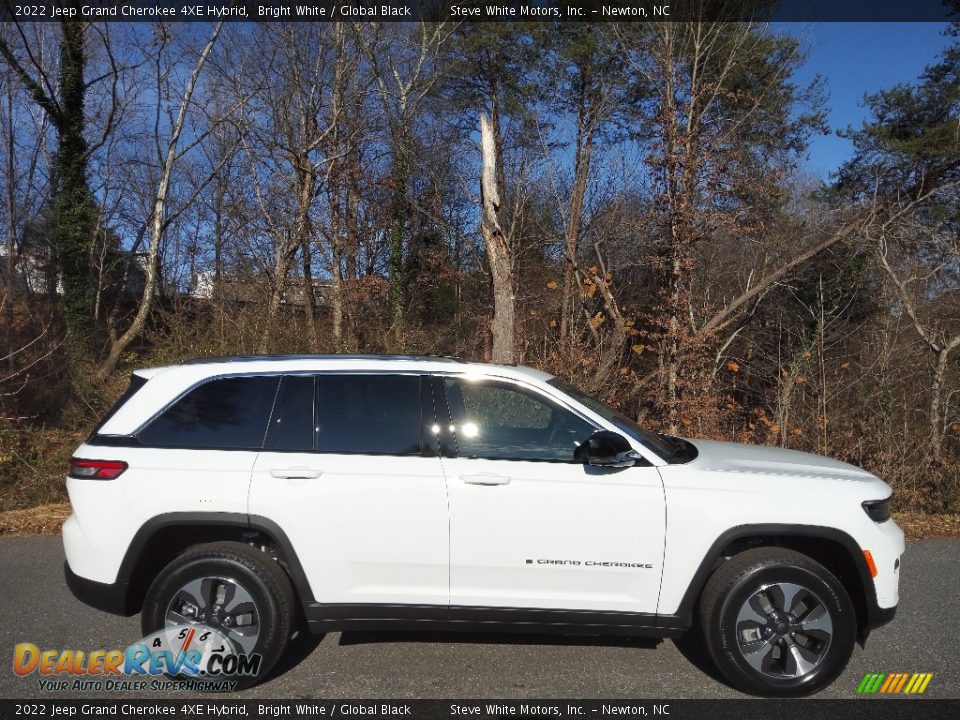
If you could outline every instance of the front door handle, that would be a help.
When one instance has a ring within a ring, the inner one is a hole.
[[[271,477],[285,479],[313,479],[318,478],[322,475],[322,471],[304,467],[289,467],[285,468],[270,468],[269,473]]]
[[[505,485],[510,483],[511,477],[493,473],[478,473],[476,474],[461,474],[459,477],[464,483],[469,484],[490,486],[497,485]]]

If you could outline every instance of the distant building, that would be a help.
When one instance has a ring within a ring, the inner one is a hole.
[[[220,293],[223,298],[233,302],[254,303],[267,302],[271,294],[271,289],[265,279],[261,277],[254,278],[229,275],[224,275],[220,281]],[[189,296],[198,300],[209,300],[213,298],[216,285],[215,274],[212,270],[195,272],[188,291]],[[302,279],[293,277],[288,281],[282,304],[293,307],[304,307],[306,303]],[[318,305],[325,304],[332,290],[333,284],[331,280],[314,278],[313,283],[314,295]]]

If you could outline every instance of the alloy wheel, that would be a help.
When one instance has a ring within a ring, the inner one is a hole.
[[[798,679],[807,676],[819,667],[827,656],[834,633],[833,620],[827,607],[817,594],[808,588],[794,583],[781,582],[764,585],[751,594],[741,606],[736,622],[736,637],[740,654],[752,668],[767,676],[782,679]]]
[[[260,614],[251,594],[236,579],[224,577],[203,577],[189,581],[173,594],[165,613],[165,623],[167,627],[188,624],[202,624],[220,631],[240,646],[245,653],[251,653],[256,645],[260,632]]]

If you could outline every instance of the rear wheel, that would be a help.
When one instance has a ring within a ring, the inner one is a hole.
[[[747,693],[771,696],[795,696],[812,694],[829,684],[843,671],[852,653],[856,635],[855,611],[847,593],[836,577],[820,564],[800,553],[778,548],[759,548],[746,551],[725,562],[708,581],[701,600],[701,621],[707,647],[717,666],[734,686]]]
[[[291,584],[282,568],[266,554],[248,545],[234,542],[221,542],[201,545],[189,549],[163,569],[147,592],[142,615],[142,628],[145,635],[180,626],[198,626],[212,629],[229,642],[231,652],[251,658],[260,657],[246,667],[246,674],[227,674],[217,679],[237,681],[237,689],[254,685],[265,677],[282,653],[291,635],[296,597]]]

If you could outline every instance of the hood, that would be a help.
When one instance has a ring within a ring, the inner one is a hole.
[[[697,465],[700,469],[721,472],[748,473],[828,478],[859,481],[877,481],[876,477],[867,471],[845,462],[814,454],[788,449],[698,439],[689,441],[698,449]]]

